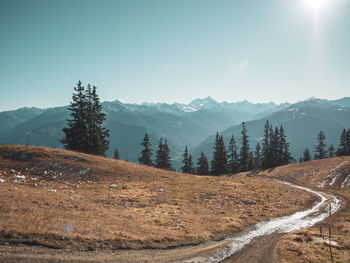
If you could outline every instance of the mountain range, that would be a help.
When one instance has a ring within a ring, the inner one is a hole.
[[[215,132],[221,132],[227,144],[230,137],[234,135],[238,144],[240,140],[241,122],[246,121],[251,147],[253,148],[263,135],[264,124],[267,119],[274,125],[284,125],[293,157],[298,158],[307,146],[311,151],[316,141],[317,133],[321,130],[325,131],[327,144],[332,143],[337,147],[341,130],[350,127],[350,97],[337,100],[323,100],[312,98],[295,104],[253,103],[246,101],[232,103],[224,102],[219,103],[210,97],[202,99],[196,99],[188,104],[145,103],[139,104],[123,103],[119,101],[103,102],[103,108],[107,118],[104,124],[110,131],[110,146],[106,156],[112,157],[115,147],[119,150],[121,158],[133,162],[137,162],[141,149],[140,144],[145,133],[149,133],[155,155],[160,137],[167,138],[171,151],[174,167],[178,169],[181,165],[182,154],[186,144],[196,159],[202,150],[211,158]],[[62,129],[66,124],[66,120],[69,116],[68,106],[44,109],[34,108],[22,108],[17,110],[0,112],[0,143],[46,146],[51,147],[63,147],[59,140],[63,135]]]

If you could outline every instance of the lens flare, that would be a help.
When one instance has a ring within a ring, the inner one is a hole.
[[[304,3],[307,8],[313,12],[315,12],[317,13],[323,10],[327,9],[327,8],[329,4],[330,0],[304,0]]]

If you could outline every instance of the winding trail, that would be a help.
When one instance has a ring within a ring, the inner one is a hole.
[[[216,242],[208,242],[195,246],[188,246],[165,250],[161,249],[127,250],[116,251],[112,253],[100,252],[96,253],[82,252],[75,254],[63,253],[56,257],[50,257],[50,251],[43,249],[39,253],[32,248],[17,248],[21,254],[12,258],[8,257],[6,262],[180,262],[203,263],[230,262],[259,262],[255,256],[256,252],[265,262],[271,262],[270,256],[274,246],[281,234],[291,232],[303,228],[308,228],[325,219],[329,214],[329,204],[332,204],[332,214],[340,208],[341,202],[338,198],[330,194],[312,190],[306,187],[300,186],[287,182],[275,180],[288,186],[304,190],[320,197],[320,201],[316,203],[313,207],[304,211],[297,212],[291,215],[273,219],[265,222],[258,223],[239,234]],[[241,253],[242,249],[250,246],[252,249],[246,249],[245,253]],[[22,251],[27,249],[27,253]],[[33,249],[33,253],[29,250]],[[0,258],[0,262],[4,262]]]

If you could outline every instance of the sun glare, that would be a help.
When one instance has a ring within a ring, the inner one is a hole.
[[[325,10],[328,6],[330,2],[330,0],[304,0],[304,4],[309,10],[313,12],[318,13],[323,10]]]

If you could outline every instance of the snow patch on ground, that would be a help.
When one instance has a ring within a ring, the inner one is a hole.
[[[348,174],[345,178],[341,185],[341,188],[344,188],[346,186],[350,186],[350,174]]]
[[[333,185],[337,179],[340,175],[341,174],[336,174],[332,179],[332,180],[329,184],[329,185]]]
[[[330,200],[332,205],[332,213],[336,212],[339,208],[341,203],[335,196],[326,194],[309,189],[305,187],[295,185],[290,183],[278,181],[278,182],[300,189],[310,192],[320,197],[321,201],[308,210],[297,212],[291,215],[273,219],[266,222],[257,223],[251,230],[238,236],[225,239],[227,240],[231,240],[232,242],[228,248],[211,257],[204,259],[198,259],[187,261],[190,262],[220,262],[229,257],[247,245],[255,238],[274,233],[288,233],[303,228],[308,228],[323,220],[329,216],[329,209],[324,207],[326,201]]]

